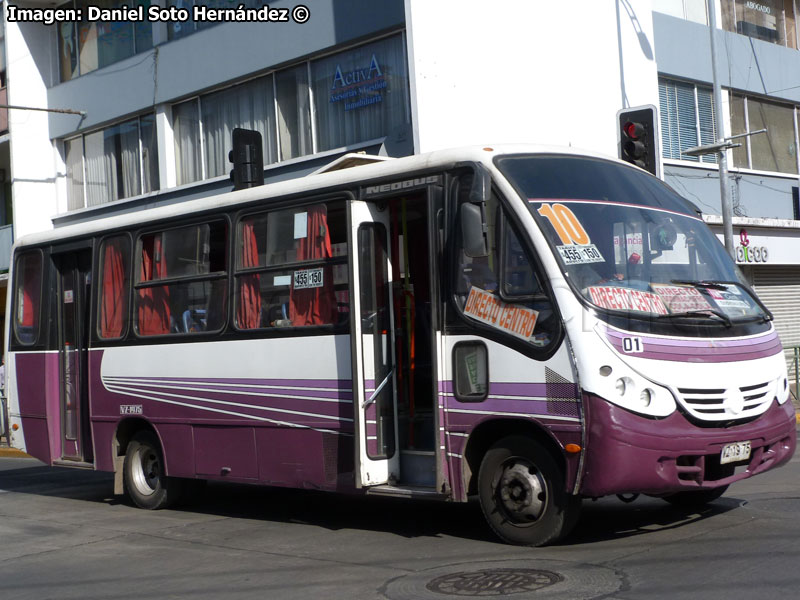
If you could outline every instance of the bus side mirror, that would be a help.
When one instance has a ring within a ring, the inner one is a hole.
[[[491,177],[489,172],[482,165],[478,165],[475,172],[470,188],[469,195],[469,202],[476,204],[486,205],[491,193]]]
[[[460,206],[460,216],[462,240],[462,245],[466,256],[472,258],[488,256],[486,237],[486,227],[483,212],[483,206],[478,204],[465,203]]]
[[[485,208],[491,193],[491,177],[489,172],[479,164],[475,171],[469,191],[469,202],[461,203],[460,212],[462,243],[466,256],[472,258],[488,256],[487,237],[487,226],[485,216]]]

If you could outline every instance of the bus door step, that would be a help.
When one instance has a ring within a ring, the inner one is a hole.
[[[92,463],[89,463],[80,461],[59,459],[52,462],[52,466],[64,466],[73,468],[77,468],[90,470],[94,470],[96,466]]]
[[[409,498],[436,499],[444,499],[446,496],[429,487],[405,486],[378,485],[366,488],[366,493],[370,495],[388,496],[392,497]]]
[[[434,451],[406,450],[401,450],[400,455],[400,479],[402,484],[413,487],[428,487],[433,488],[436,484],[436,457]]]

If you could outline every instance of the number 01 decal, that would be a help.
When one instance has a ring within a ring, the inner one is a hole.
[[[625,353],[642,353],[644,350],[642,341],[641,337],[624,337],[622,340],[622,348]]]
[[[591,242],[589,236],[571,209],[564,205],[556,203],[557,204],[544,204],[538,209],[538,213],[549,220],[563,244],[587,245]]]

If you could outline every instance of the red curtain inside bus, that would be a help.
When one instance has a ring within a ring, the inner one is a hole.
[[[22,309],[18,321],[21,326],[26,327],[34,328],[37,324],[40,303],[41,287],[41,258],[38,254],[34,255],[32,254],[24,258],[23,290]]]
[[[103,262],[102,283],[102,294],[100,322],[100,337],[105,338],[117,338],[122,335],[127,311],[126,268],[123,254],[125,238],[115,238],[105,242],[102,258]]]
[[[295,289],[293,282],[290,294],[289,317],[293,326],[304,326],[337,323],[338,316],[331,265],[322,266],[323,276],[321,286]],[[332,251],[329,230],[327,224],[327,210],[325,205],[314,205],[307,210],[307,236],[299,239],[297,245],[297,261],[332,258]]]
[[[138,318],[138,327],[140,335],[153,335],[166,334],[170,332],[170,319],[169,290],[168,286],[142,288],[139,291]],[[140,282],[156,280],[166,278],[166,262],[163,250],[161,234],[142,237],[142,248]]]
[[[237,324],[240,329],[254,329],[260,326],[261,307],[260,274],[251,274],[239,277],[239,301],[237,309]],[[258,266],[258,244],[253,221],[245,221],[242,226],[242,244],[241,267],[245,268]]]

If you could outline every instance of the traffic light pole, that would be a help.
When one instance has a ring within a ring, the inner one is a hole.
[[[727,150],[723,124],[722,95],[719,83],[716,37],[716,0],[708,0],[708,6],[713,85],[714,116],[716,127],[716,143],[722,146],[717,153],[719,172],[721,205],[724,245],[731,258],[735,259],[733,240],[732,218],[733,214],[727,165]]]

